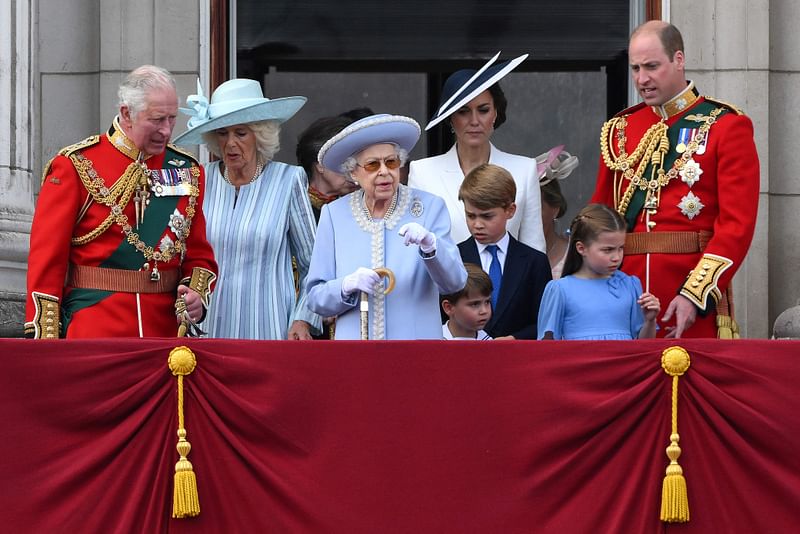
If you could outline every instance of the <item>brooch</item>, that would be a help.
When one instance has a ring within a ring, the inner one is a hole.
[[[686,196],[682,197],[681,201],[678,205],[683,215],[687,216],[690,220],[699,214],[701,210],[705,207],[699,198],[690,191]]]
[[[691,188],[700,178],[700,176],[703,172],[698,163],[692,159],[689,159],[684,165],[682,169],[679,173],[681,180]]]
[[[422,202],[419,198],[415,197],[412,202],[411,209],[410,207],[410,212],[413,216],[418,218],[422,215],[424,211],[424,207]]]

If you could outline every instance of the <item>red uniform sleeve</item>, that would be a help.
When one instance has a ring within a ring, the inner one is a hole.
[[[753,137],[753,124],[747,116],[728,113],[719,120],[712,130],[716,138],[718,214],[714,223],[713,235],[706,247],[703,256],[692,271],[680,292],[703,307],[707,302],[707,296],[727,288],[733,276],[744,260],[754,233],[757,215],[760,180],[759,161]]]
[[[61,302],[65,279],[68,267],[72,236],[77,216],[86,198],[87,194],[71,162],[67,157],[59,155],[53,161],[42,186],[33,218],[30,236],[30,250],[28,262],[26,306],[26,322],[32,321],[37,312],[33,297],[34,292],[52,296]]]
[[[606,166],[601,156],[599,163],[595,190],[590,200],[590,203],[601,203],[615,208],[613,199],[614,191],[614,172]]]

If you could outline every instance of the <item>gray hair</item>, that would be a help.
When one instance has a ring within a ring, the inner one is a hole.
[[[281,127],[279,121],[275,120],[266,120],[243,124],[253,132],[256,139],[256,148],[259,161],[263,164],[271,161],[280,148],[279,135]],[[202,134],[203,141],[214,155],[219,158],[223,157],[222,151],[216,133],[217,129]],[[226,127],[229,129],[235,127],[236,125]]]
[[[341,165],[341,171],[347,179],[354,182],[356,181],[352,174],[358,165],[357,158],[358,155],[369,147],[365,147],[364,149],[348,157]],[[401,167],[405,165],[408,159],[408,151],[400,147],[395,143],[376,143],[379,144],[391,144],[395,149],[396,154],[399,158],[401,162]]]
[[[176,103],[177,101],[177,89],[175,80],[172,74],[166,69],[152,65],[143,65],[130,72],[119,87],[118,91],[119,107],[127,107],[132,118],[145,109],[148,92],[157,89],[171,89],[176,92]]]

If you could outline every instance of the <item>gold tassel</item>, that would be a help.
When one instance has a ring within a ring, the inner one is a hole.
[[[200,512],[199,501],[196,478],[191,462],[187,458],[192,446],[186,439],[187,434],[184,425],[184,415],[183,378],[194,370],[196,366],[196,359],[194,353],[187,347],[181,346],[173,349],[170,353],[168,365],[173,375],[177,376],[178,402],[178,442],[176,447],[180,457],[175,467],[173,502],[173,518],[184,518],[197,516]]]
[[[716,321],[718,329],[718,339],[734,339],[734,334],[732,326],[733,321],[731,317],[723,315],[719,315],[716,317]]]
[[[690,517],[688,503],[687,486],[682,469],[677,460],[682,452],[678,444],[679,439],[677,419],[678,413],[678,385],[679,377],[687,371],[690,365],[690,360],[688,352],[680,346],[673,346],[664,350],[662,354],[662,367],[666,373],[672,376],[671,423],[670,444],[665,451],[670,461],[662,486],[662,499],[660,519],[665,522],[676,523],[688,522]]]

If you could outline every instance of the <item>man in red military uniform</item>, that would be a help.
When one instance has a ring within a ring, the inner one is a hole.
[[[31,230],[27,285],[25,334],[35,338],[76,338],[127,336],[150,337],[176,337],[179,322],[194,323],[201,320],[217,271],[212,249],[206,239],[203,211],[204,172],[192,156],[168,144],[178,112],[178,100],[173,77],[167,70],[146,65],[131,72],[119,88],[120,112],[107,132],[63,149],[46,167]]]
[[[753,235],[756,220],[759,185],[759,162],[754,142],[752,121],[732,106],[700,95],[692,82],[686,82],[682,36],[673,25],[659,21],[649,21],[635,30],[629,43],[629,57],[634,82],[644,102],[623,111],[604,124],[601,134],[601,158],[597,184],[592,200],[613,206],[627,219],[629,231],[622,270],[640,278],[644,287],[668,305],[662,319],[660,335],[670,337],[738,337],[738,327],[733,319],[728,291],[732,277],[744,259]]]

